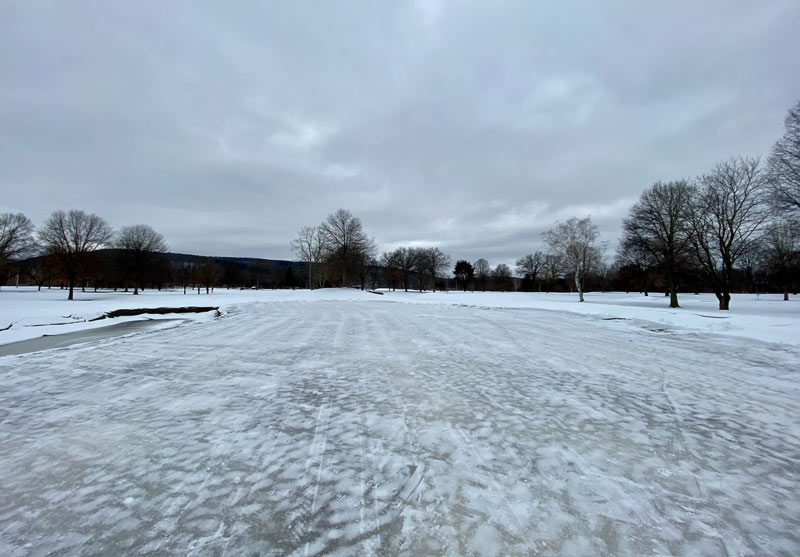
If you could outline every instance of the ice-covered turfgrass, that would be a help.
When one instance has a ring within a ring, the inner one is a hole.
[[[0,494],[0,554],[92,553],[219,554],[600,554],[797,554],[800,550],[800,364],[798,346],[650,325],[643,321],[551,311],[490,308],[413,301],[409,295],[326,294],[360,299],[230,304],[223,318],[64,349],[0,358]]]

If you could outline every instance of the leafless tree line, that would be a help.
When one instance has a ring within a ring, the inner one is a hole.
[[[687,271],[701,277],[716,295],[721,310],[728,310],[739,270],[752,271],[757,265],[775,271],[786,301],[790,290],[796,284],[800,252],[800,228],[790,206],[777,204],[775,194],[777,190],[768,166],[763,166],[758,158],[737,158],[719,163],[709,172],[692,181],[684,180],[655,184],[644,192],[623,222],[623,233],[618,252],[618,265],[638,268],[646,285],[650,273],[655,269],[664,276],[671,307],[678,308],[678,275]]]
[[[376,264],[375,259],[377,248],[374,240],[365,233],[360,219],[345,209],[339,209],[317,226],[306,226],[300,229],[298,237],[291,241],[291,249],[300,260],[306,263],[308,271],[308,288],[314,289],[326,285],[349,286],[358,285],[364,290],[368,279],[370,268]]]
[[[436,290],[438,277],[447,274],[450,258],[438,248],[401,247],[382,254],[378,260],[376,242],[364,232],[361,220],[346,209],[340,209],[329,215],[320,225],[302,227],[290,247],[297,257],[306,264],[308,271],[307,287],[314,289],[325,285],[340,286],[357,286],[365,290],[370,283],[374,288],[383,278],[394,289],[399,284],[408,291],[413,279],[415,286],[421,290]],[[378,276],[378,269],[382,277]]]
[[[444,253],[437,247],[399,247],[395,250],[381,254],[380,263],[385,270],[389,287],[394,290],[400,285],[407,292],[412,286],[412,280],[416,282],[416,287],[421,291],[429,289],[434,292],[437,287],[437,283],[442,276],[449,274],[450,257]]]
[[[778,284],[786,300],[800,285],[800,101],[787,113],[784,135],[775,144],[765,165],[757,158],[740,157],[719,163],[709,172],[693,180],[658,182],[643,192],[623,222],[623,232],[613,270],[602,262],[603,244],[597,242],[598,230],[587,217],[583,219],[572,218],[544,233],[544,238],[551,252],[530,254],[517,261],[517,271],[535,284],[540,273],[546,277],[570,276],[582,302],[584,282],[590,274],[607,276],[611,270],[619,274],[632,268],[640,278],[645,294],[652,274],[660,274],[671,307],[678,308],[679,277],[693,277],[709,287],[718,299],[720,310],[729,310],[733,289],[744,275],[747,290],[755,290],[754,276],[759,273]]]
[[[35,280],[48,274],[60,273],[64,278],[69,289],[68,300],[74,299],[74,290],[80,277],[92,263],[92,254],[99,249],[113,247],[119,251],[126,274],[134,288],[134,294],[138,294],[148,268],[152,263],[154,255],[165,252],[167,248],[162,236],[149,226],[141,224],[123,227],[115,234],[106,221],[97,215],[78,210],[56,210],[36,232],[33,223],[22,213],[0,215],[0,268],[2,283],[6,282],[10,273],[15,270],[15,263],[22,259],[39,256],[47,261],[47,266],[31,267],[30,275]]]

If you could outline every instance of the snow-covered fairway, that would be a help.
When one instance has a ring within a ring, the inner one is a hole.
[[[253,302],[232,307],[223,318],[63,349],[0,359],[0,555],[95,553],[220,554],[567,554],[798,554],[800,550],[800,351],[797,347],[724,336],[703,336],[685,331],[564,312],[395,302],[389,295],[368,300]]]

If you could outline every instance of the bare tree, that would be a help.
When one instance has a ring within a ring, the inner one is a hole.
[[[785,131],[783,137],[776,142],[768,159],[768,165],[773,201],[779,209],[795,216],[800,215],[800,100],[789,111],[785,119]]]
[[[67,212],[59,210],[53,213],[39,230],[38,236],[46,251],[56,257],[66,276],[69,286],[68,300],[74,300],[74,289],[81,268],[87,263],[88,256],[94,251],[106,245],[112,237],[112,229],[102,218],[94,214],[88,214],[81,210],[71,210]]]
[[[524,277],[527,276],[530,280],[533,286],[535,287],[537,283],[537,276],[541,273],[544,263],[545,256],[541,251],[537,251],[532,254],[528,254],[524,256],[516,261],[516,271]]]
[[[404,290],[408,293],[411,272],[416,268],[417,262],[417,250],[412,248],[400,247],[395,250],[395,257],[400,271],[402,275]]]
[[[510,286],[511,276],[511,271],[508,265],[501,263],[500,262],[492,272],[492,277],[494,281],[494,286],[496,290],[503,291],[508,291]]]
[[[602,261],[597,266],[596,271],[596,275],[600,283],[602,292],[606,292],[609,288],[611,283],[611,276],[617,272],[617,265],[609,265]]]
[[[560,277],[563,272],[561,259],[557,254],[549,253],[544,255],[544,260],[542,268],[542,272],[545,285],[546,292],[549,292],[551,287],[556,280]]]
[[[409,255],[413,262],[413,270],[416,274],[417,280],[417,287],[421,293],[426,287],[428,266],[425,250],[425,248],[417,247],[411,247],[409,250]]]
[[[367,286],[367,280],[373,266],[377,264],[375,257],[377,249],[374,239],[370,238],[363,248],[356,252],[354,256],[354,271],[359,280],[361,290],[365,290]]]
[[[486,285],[491,275],[491,269],[487,260],[483,258],[480,258],[474,262],[475,277],[482,291],[486,291]]]
[[[436,281],[437,277],[449,269],[450,261],[450,257],[442,252],[438,247],[420,248],[418,254],[419,271],[423,274],[430,276],[431,282],[431,290],[435,293],[436,285]]]
[[[27,261],[25,265],[25,273],[37,286],[40,292],[43,285],[48,284],[48,288],[55,272],[56,265],[54,263],[52,255],[40,255]]]
[[[359,218],[352,215],[350,211],[341,208],[328,216],[326,220],[319,226],[324,243],[326,253],[329,260],[341,273],[342,281],[342,286],[347,286],[349,278],[357,273],[357,267],[364,254],[368,253],[371,258],[375,256],[375,242],[364,233],[362,224]]]
[[[139,289],[143,287],[144,278],[148,268],[153,264],[156,254],[167,252],[167,246],[162,235],[148,225],[142,224],[122,227],[118,233],[114,243],[115,247],[121,250],[125,267],[130,271],[134,282],[134,295],[138,295]]]
[[[717,164],[713,171],[699,178],[700,187],[693,197],[689,219],[692,248],[701,273],[709,281],[718,300],[720,310],[729,310],[734,271],[737,261],[749,248],[752,242],[759,240],[764,232],[764,225],[770,214],[767,207],[768,183],[767,174],[760,168],[759,159],[739,158]]]
[[[198,294],[201,294],[201,287],[204,287],[207,295],[217,285],[223,273],[223,269],[215,262],[213,258],[206,258],[194,268],[196,275]]]
[[[173,264],[174,275],[177,283],[179,285],[183,288],[183,294],[187,294],[187,287],[194,278],[196,274],[195,265],[188,261],[181,261]]]
[[[649,250],[644,247],[641,243],[623,235],[620,241],[617,252],[617,262],[620,267],[629,267],[636,273],[639,284],[639,290],[648,296],[652,269],[656,264],[656,260],[654,254]]]
[[[591,224],[591,217],[580,219],[574,217],[563,223],[557,223],[555,227],[542,235],[552,251],[560,257],[566,269],[574,278],[575,287],[578,292],[580,302],[584,302],[584,285],[586,277],[602,259],[602,248],[596,244],[599,234],[598,226]]]
[[[308,285],[309,289],[313,289],[321,284],[321,266],[324,260],[325,248],[325,239],[322,231],[320,227],[311,226],[301,227],[298,237],[291,241],[291,249],[299,259],[307,264],[308,270]]]
[[[756,274],[764,265],[766,261],[767,247],[765,235],[760,238],[749,242],[747,248],[743,250],[737,260],[737,268],[744,272],[745,287],[747,292],[756,292],[758,288],[756,278]]]
[[[764,239],[764,249],[763,254],[767,268],[775,275],[781,287],[784,301],[788,301],[790,290],[798,279],[798,270],[800,266],[800,223],[785,220],[777,223],[770,227]]]
[[[35,243],[33,233],[34,227],[29,218],[22,213],[2,213],[0,217],[0,287],[13,274],[12,263],[27,256],[32,255],[35,250]]]
[[[388,280],[389,286],[393,291],[396,290],[396,284],[399,280],[403,280],[403,276],[401,268],[402,264],[400,250],[403,248],[399,248],[390,252],[385,252],[381,255],[379,263],[381,265],[385,268],[386,276]]]
[[[664,273],[670,298],[670,307],[679,308],[677,292],[677,272],[690,251],[690,235],[688,231],[689,206],[695,189],[687,182],[682,180],[665,183],[658,182],[641,194],[640,198],[631,209],[629,215],[623,222],[623,231],[620,253],[626,255],[629,262],[648,265],[660,266]]]
[[[385,284],[385,276],[382,271],[381,266],[378,260],[373,258],[369,263],[369,286],[370,290],[375,291],[382,286],[382,277]]]

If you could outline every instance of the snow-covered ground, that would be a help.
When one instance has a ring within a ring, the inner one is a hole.
[[[629,321],[630,325],[729,335],[800,346],[800,297],[794,295],[789,302],[784,302],[781,295],[734,294],[731,312],[720,312],[712,294],[681,294],[681,309],[670,309],[666,298],[660,295],[645,296],[635,293],[588,293],[584,304],[577,302],[576,295],[564,293],[424,292],[383,291],[381,296],[353,289],[291,290],[232,290],[218,289],[210,295],[190,291],[185,295],[180,291],[148,291],[136,296],[121,292],[76,292],[76,301],[66,301],[66,292],[58,289],[38,291],[34,288],[4,288],[0,291],[0,345],[39,337],[104,327],[122,322],[141,320],[174,319],[177,315],[120,317],[113,320],[90,321],[106,312],[118,309],[196,306],[219,306],[222,311],[258,302],[345,300],[392,301],[420,304],[438,304],[503,309],[530,309],[565,312]],[[211,314],[192,315],[182,314],[181,319],[202,320],[213,318]]]
[[[584,305],[562,294],[390,293],[381,296],[352,290],[277,292],[218,291],[213,296],[147,292],[139,297],[117,293],[78,293],[76,303],[61,301],[65,293],[4,290],[0,294],[0,329],[0,343],[32,338],[34,330],[61,331],[97,325],[80,321],[120,307],[220,305],[224,316],[207,315],[172,327],[40,352],[0,358],[0,555],[97,553],[218,554],[637,554],[799,554],[800,548],[800,312],[797,299],[784,303],[774,296],[735,296],[730,314],[716,311],[712,296],[683,296],[681,310],[668,310],[661,296],[590,294]],[[73,324],[35,327],[58,319]]]

